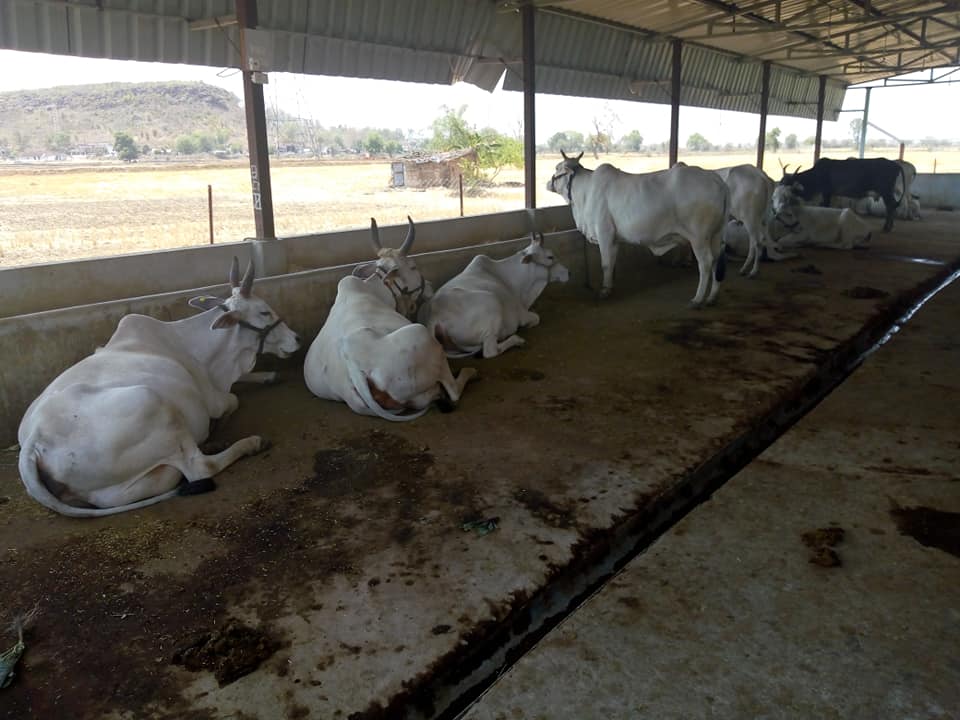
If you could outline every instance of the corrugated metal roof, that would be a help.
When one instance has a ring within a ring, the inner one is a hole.
[[[535,0],[538,8],[536,28],[537,92],[652,102],[669,102],[671,36],[684,39],[682,104],[732,110],[758,110],[762,60],[772,61],[770,113],[813,118],[819,74],[827,75],[826,118],[835,120],[848,84],[959,61],[960,15],[957,0],[745,0],[737,5],[719,0]],[[252,55],[263,70],[451,84],[462,79],[492,91],[507,67],[506,89],[520,90],[521,28],[515,2],[487,0],[276,0],[259,3],[259,28],[248,35]],[[191,30],[190,21],[233,15],[234,0],[1,0],[0,5],[0,48],[82,56],[233,67],[239,66],[237,29],[234,25]]]

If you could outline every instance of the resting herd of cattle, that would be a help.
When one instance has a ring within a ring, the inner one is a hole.
[[[59,375],[29,406],[19,426],[19,473],[29,495],[48,508],[72,517],[96,517],[144,507],[175,496],[210,490],[213,476],[240,458],[264,450],[268,443],[258,435],[243,438],[217,454],[205,454],[198,446],[208,438],[211,419],[224,418],[238,408],[238,397],[229,390],[236,381],[272,383],[275,373],[252,372],[260,353],[288,357],[301,347],[301,340],[266,303],[253,294],[253,271],[250,265],[241,280],[236,257],[230,270],[231,295],[225,299],[203,296],[189,300],[202,313],[170,323],[141,315],[125,315],[107,344]],[[320,331],[307,350],[303,371],[306,385],[317,397],[346,403],[355,412],[392,421],[413,421],[435,404],[456,405],[475,369],[450,370],[448,357],[493,357],[525,342],[516,331],[539,324],[539,315],[529,310],[549,282],[567,282],[569,273],[534,232],[528,247],[501,261],[478,254],[461,273],[434,292],[410,255],[416,232],[409,217],[408,235],[399,249],[381,247],[376,221],[371,220],[371,237],[377,259],[359,265],[338,283],[336,299]],[[916,170],[907,162],[884,160],[820,160],[808,172],[786,172],[778,184],[758,169],[747,165],[710,171],[680,163],[666,171],[632,175],[605,163],[592,171],[564,153],[546,188],[569,202],[578,230],[600,250],[603,277],[601,297],[611,292],[619,242],[643,245],[659,256],[677,245],[688,245],[697,261],[699,280],[692,305],[714,302],[724,276],[726,249],[745,258],[740,274],[756,275],[762,255],[773,261],[793,256],[785,250],[812,245],[850,249],[868,244],[871,230],[851,209],[828,207],[836,195],[862,202],[874,196],[883,199],[887,231],[896,217],[915,217],[910,188]],[[806,204],[819,197],[823,207]]]

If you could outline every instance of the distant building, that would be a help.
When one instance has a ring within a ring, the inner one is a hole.
[[[396,187],[423,188],[440,186],[447,187],[456,187],[459,176],[464,173],[467,165],[477,163],[478,157],[475,148],[438,153],[430,155],[418,154],[406,157],[391,163],[392,175],[391,186]]]

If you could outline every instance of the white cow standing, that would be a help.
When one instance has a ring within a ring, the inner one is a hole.
[[[19,470],[28,494],[46,507],[71,517],[97,517],[145,507],[177,495],[209,489],[209,479],[241,457],[264,450],[267,444],[260,436],[248,436],[215,455],[205,455],[197,445],[208,437],[211,418],[223,418],[238,408],[238,398],[229,390],[237,380],[270,381],[272,374],[251,372],[261,351],[287,357],[299,348],[299,339],[264,301],[252,295],[252,265],[238,284],[238,264],[235,257],[229,274],[233,293],[228,299],[194,298],[190,303],[207,311],[173,323],[134,313],[123,317],[106,345],[57,376],[28,408],[17,431],[20,444]],[[177,490],[182,474],[188,485]]]
[[[769,245],[769,231],[767,222],[775,182],[760,169],[752,165],[744,164],[713,170],[726,183],[730,193],[730,206],[729,213],[742,227],[748,239],[746,251],[738,254],[745,256],[745,261],[740,270],[740,275],[756,276],[763,248]]]
[[[416,313],[420,301],[431,298],[432,290],[408,254],[415,237],[414,223],[408,217],[409,231],[400,249],[382,248],[375,220],[371,219],[371,237],[378,256],[376,261],[358,266],[352,275],[340,279],[335,301],[323,326],[308,350],[304,366],[304,378],[311,392],[321,398],[345,402],[354,412],[394,421],[410,421],[422,416],[433,402],[445,399],[457,404],[467,382],[477,373],[473,368],[462,369],[455,379],[441,344],[426,327],[407,319]]]
[[[531,232],[531,242],[528,247],[503,260],[494,260],[484,255],[475,256],[463,271],[443,285],[420,310],[418,320],[441,341],[450,357],[467,357],[481,350],[484,358],[492,358],[513,347],[523,345],[525,341],[515,333],[522,327],[533,327],[539,324],[539,316],[529,310],[549,282],[566,282],[569,278],[568,269],[557,261],[553,252],[544,247],[542,233],[538,238]]]
[[[730,207],[727,185],[714,173],[700,168],[677,165],[668,170],[642,174],[626,173],[608,164],[602,164],[592,171],[579,164],[582,153],[574,159],[561,151],[564,159],[557,165],[555,173],[547,185],[547,190],[560,194],[570,204],[577,227],[589,241],[599,246],[603,275],[601,297],[608,297],[613,288],[613,276],[619,241],[646,246],[656,255],[662,255],[682,241],[689,243],[697,261],[700,276],[697,291],[691,302],[695,306],[714,301],[724,275],[725,265],[722,236]]]

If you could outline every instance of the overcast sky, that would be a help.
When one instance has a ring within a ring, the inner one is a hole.
[[[273,73],[265,90],[266,100],[291,114],[313,118],[325,126],[347,125],[426,131],[444,107],[468,106],[467,119],[474,124],[516,134],[522,118],[522,94],[499,90],[489,93],[466,83],[449,86]],[[171,80],[197,80],[223,87],[242,97],[241,78],[236,70],[197,66],[103,60],[0,50],[0,91],[110,82],[133,82]],[[870,121],[901,139],[942,138],[960,139],[960,126],[955,118],[960,105],[960,84],[874,89],[871,96]],[[586,134],[592,130],[594,117],[613,118],[616,138],[636,128],[648,144],[669,140],[669,105],[537,95],[537,140],[542,143],[558,131],[575,130]],[[744,143],[756,140],[758,117],[751,114],[683,107],[680,114],[681,145],[688,135],[698,131],[713,143]],[[780,127],[784,136],[794,132],[801,140],[815,133],[815,121],[769,116],[767,128]],[[837,122],[824,122],[824,138],[849,138],[849,123],[860,113],[843,112]],[[864,90],[848,90],[843,109],[862,109]],[[880,135],[871,128],[870,137]]]

